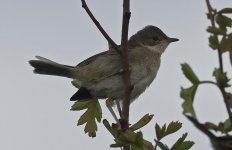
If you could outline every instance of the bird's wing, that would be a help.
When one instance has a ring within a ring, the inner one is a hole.
[[[114,50],[109,50],[95,55],[83,61],[76,66],[78,69],[78,80],[86,82],[98,82],[105,79],[120,73],[122,72],[122,64],[119,62],[122,62],[121,59],[120,55]]]
[[[77,66],[80,67],[84,67],[89,64],[91,63],[98,58],[103,56],[110,55],[118,55],[118,53],[114,50],[108,50],[103,52],[102,52],[92,56],[79,63]]]

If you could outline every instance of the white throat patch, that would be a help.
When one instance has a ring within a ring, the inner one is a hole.
[[[168,42],[164,41],[163,41],[158,44],[159,45],[150,46],[142,44],[141,45],[151,51],[162,54],[165,50],[169,44]]]

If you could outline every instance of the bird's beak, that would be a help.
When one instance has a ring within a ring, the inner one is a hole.
[[[169,43],[179,41],[179,39],[175,38],[168,38],[167,40]]]

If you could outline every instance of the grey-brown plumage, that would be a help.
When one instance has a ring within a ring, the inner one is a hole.
[[[67,66],[60,64],[57,63],[52,61],[39,56],[37,56],[35,57],[39,60],[30,60],[29,62],[31,66],[35,68],[34,71],[34,73],[41,74],[49,75],[53,75],[67,77],[71,78],[71,70],[74,68],[70,66]]]
[[[53,75],[66,77],[75,79],[81,84],[81,88],[70,100],[82,100],[87,99],[92,97],[99,98],[123,99],[124,95],[124,84],[122,78],[122,63],[120,55],[113,49],[110,50],[97,54],[87,59],[80,63],[76,66],[68,66],[60,64],[39,56],[35,57],[39,60],[30,60],[29,63],[35,68],[34,72],[38,74]],[[141,94],[151,83],[155,77],[159,68],[160,64],[160,59],[161,55],[169,44],[170,42],[174,42],[178,40],[174,38],[170,38],[163,33],[159,28],[152,26],[148,26],[143,29],[139,31],[129,39],[128,44],[128,52],[129,62],[131,74],[131,82],[134,87],[131,96],[131,100],[133,100]]]

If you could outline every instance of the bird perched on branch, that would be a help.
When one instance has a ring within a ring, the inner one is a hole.
[[[80,87],[78,91],[72,96],[70,100],[75,101],[82,101],[87,100],[92,98],[96,98],[100,99],[109,98],[113,100],[122,100],[124,97],[124,87],[123,78],[122,59],[119,53],[113,48],[101,53],[95,55],[83,61],[75,66],[69,66],[61,64],[39,56],[36,56],[37,60],[29,60],[30,65],[34,67],[34,73],[39,74],[59,76],[66,77],[74,79],[80,83]],[[179,40],[175,38],[170,38],[165,34],[157,27],[149,25],[139,31],[129,39],[127,44],[128,50],[128,55],[130,76],[131,84],[133,87],[131,95],[131,102],[144,92],[146,88],[150,85],[156,76],[158,70],[160,66],[160,59],[161,55],[165,50],[170,43],[174,42]]]

